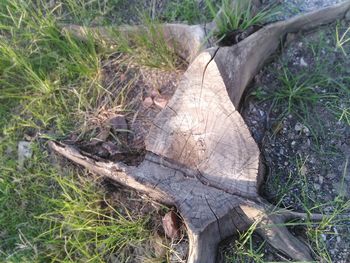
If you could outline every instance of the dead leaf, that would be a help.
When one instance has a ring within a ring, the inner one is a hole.
[[[175,239],[173,238],[178,238],[180,233],[179,228],[180,230],[180,222],[179,218],[174,211],[170,211],[163,217],[162,221],[164,230],[166,235],[170,238]]]
[[[143,106],[146,108],[148,108],[152,106],[153,104],[153,99],[150,97],[146,97],[143,101]]]

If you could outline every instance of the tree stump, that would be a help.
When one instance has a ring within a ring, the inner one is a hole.
[[[260,197],[258,191],[263,178],[263,167],[260,160],[260,152],[245,123],[237,109],[244,91],[249,83],[266,61],[278,48],[286,34],[308,30],[343,18],[350,9],[350,1],[266,26],[234,46],[210,48],[203,51],[193,59],[194,55],[199,51],[201,45],[191,45],[187,43],[200,43],[206,37],[202,26],[167,25],[169,35],[180,43],[179,39],[185,34],[188,39],[181,46],[181,52],[187,55],[192,62],[185,73],[179,86],[171,100],[155,119],[146,141],[146,155],[144,160],[139,166],[128,166],[122,163],[115,163],[85,155],[77,149],[57,142],[49,142],[50,147],[56,152],[94,172],[112,179],[119,183],[149,195],[152,199],[177,208],[182,217],[188,233],[190,245],[188,259],[189,263],[210,263],[215,262],[218,244],[222,240],[240,231],[245,231],[253,224],[257,224],[256,230],[275,248],[295,260],[312,261],[312,255],[308,247],[291,234],[282,223],[292,217],[305,217],[305,215],[283,210],[272,212],[275,208]],[[197,32],[194,39],[188,38],[193,29]],[[182,28],[180,33],[173,28]],[[316,214],[313,219],[321,219]]]

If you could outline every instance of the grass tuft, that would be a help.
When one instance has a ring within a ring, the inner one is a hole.
[[[350,43],[350,27],[349,27],[342,33],[340,33],[339,28],[339,26],[337,26],[336,29],[336,47],[342,51],[345,56],[347,56],[347,54],[344,47],[349,41]]]
[[[43,137],[55,138],[64,136],[71,131],[83,129],[86,114],[97,109],[102,98],[108,98],[110,94],[102,85],[101,61],[109,55],[110,50],[104,50],[92,36],[83,41],[61,31],[60,24],[68,17],[79,22],[99,1],[55,1],[54,5],[41,1],[5,0],[0,2],[0,163],[1,170],[0,188],[0,262],[105,262],[115,255],[121,263],[127,261],[133,248],[139,246],[149,236],[148,223],[149,217],[134,217],[122,205],[113,203],[103,193],[103,188],[95,183],[83,178],[75,171],[57,169],[43,146]],[[17,145],[20,140],[32,140],[33,154],[21,171],[17,166]]]
[[[207,5],[202,8],[201,7],[198,1],[194,0],[179,0],[175,1],[171,1],[167,6],[164,17],[167,21],[174,22],[179,22],[177,21],[185,22],[189,24],[195,24],[202,23],[208,21],[212,17],[210,13]]]
[[[266,23],[269,18],[275,14],[271,10],[263,9],[253,13],[252,6],[252,0],[241,0],[235,1],[233,5],[231,0],[222,0],[220,12],[218,14],[218,9],[210,0],[206,0],[206,3],[213,17],[216,24],[216,30],[213,34],[219,39],[223,39],[227,36],[233,33],[237,32],[242,32],[253,26],[261,26]]]
[[[48,243],[47,246],[50,250],[48,256],[51,260],[81,262],[93,261],[91,262],[103,262],[108,261],[114,254],[123,263],[128,256],[128,252],[131,248],[140,246],[144,240],[148,239],[150,233],[147,229],[148,218],[133,218],[125,208],[121,207],[117,209],[111,204],[101,190],[85,179],[76,180],[71,180],[72,177],[56,177],[57,184],[59,185],[61,194],[60,198],[56,199],[47,200],[52,206],[56,207],[55,211],[41,214],[38,218],[50,223],[51,226],[49,230],[41,234],[38,238]]]

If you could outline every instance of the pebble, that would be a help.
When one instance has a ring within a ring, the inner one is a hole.
[[[327,179],[334,179],[337,175],[334,173],[329,173],[326,175]]]
[[[314,189],[316,190],[320,190],[321,189],[321,185],[320,185],[316,183],[314,183]]]
[[[305,58],[301,58],[300,61],[300,65],[303,67],[307,67],[308,65],[304,59]]]
[[[299,132],[300,131],[303,129],[303,125],[301,123],[297,122],[294,128],[294,130]]]
[[[303,131],[308,137],[310,133],[310,132],[309,128],[305,126],[303,127]]]
[[[28,159],[32,157],[32,153],[31,143],[26,141],[20,141],[18,144],[18,165],[20,169],[22,169],[24,165],[26,159]]]
[[[319,178],[319,183],[322,185],[324,181],[324,177],[320,175]]]

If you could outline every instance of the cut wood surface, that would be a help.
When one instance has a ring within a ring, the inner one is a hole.
[[[50,142],[50,147],[58,153],[96,173],[110,178],[126,186],[147,194],[155,200],[170,206],[176,206],[187,228],[190,244],[188,262],[205,263],[215,262],[217,247],[220,241],[239,231],[244,231],[256,222],[258,233],[266,239],[272,246],[293,259],[311,261],[312,255],[309,248],[290,233],[285,226],[280,226],[287,218],[304,216],[296,213],[273,213],[274,208],[259,197],[258,190],[264,173],[260,161],[260,152],[245,123],[237,109],[243,93],[251,80],[278,48],[281,41],[288,33],[311,30],[317,27],[343,18],[350,8],[350,0],[340,4],[266,26],[234,46],[209,48],[202,52],[195,58],[186,71],[178,88],[166,107],[162,110],[153,122],[150,132],[146,140],[146,155],[144,161],[136,167],[89,157],[79,150],[61,143]],[[193,38],[185,41],[184,50],[188,49],[188,43],[197,43],[204,36],[202,31]],[[187,51],[187,56],[193,56],[201,49],[197,45],[194,51]],[[185,31],[189,28],[183,27]]]

